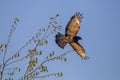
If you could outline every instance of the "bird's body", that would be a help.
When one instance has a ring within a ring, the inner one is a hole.
[[[71,18],[66,27],[65,31],[65,35],[64,35],[60,33],[59,33],[55,36],[55,40],[58,46],[62,48],[64,48],[68,42],[70,45],[76,52],[78,54],[83,58],[81,59],[86,59],[87,56],[86,56],[84,48],[78,43],[78,40],[81,40],[82,38],[78,36],[76,36],[80,29],[80,26],[81,20],[83,17],[81,13],[79,13],[81,12],[77,13],[71,17]]]

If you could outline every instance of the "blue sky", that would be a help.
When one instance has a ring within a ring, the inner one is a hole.
[[[81,24],[81,29],[78,35],[79,35],[84,39],[81,41],[79,41],[83,46],[85,48],[87,55],[91,58],[88,60],[83,60],[74,52],[69,53],[67,56],[67,61],[66,63],[62,62],[57,62],[48,63],[49,68],[51,73],[52,72],[58,72],[60,71],[64,73],[63,77],[61,78],[57,78],[51,77],[46,79],[51,80],[55,79],[60,80],[111,80],[119,80],[120,78],[120,62],[119,64],[120,58],[119,59],[120,53],[120,35],[119,37],[120,31],[120,4],[119,6],[120,2],[119,0],[97,0],[99,1],[93,0],[62,0],[31,0],[8,0],[10,1],[5,0],[1,0],[0,3],[0,43],[5,43],[7,39],[10,28],[15,17],[19,17],[20,21],[17,26],[17,28],[12,38],[11,39],[10,47],[8,50],[9,53],[13,53],[16,51],[28,40],[41,28],[47,26],[48,22],[49,22],[49,18],[59,13],[60,16],[58,18],[58,24],[62,25],[63,26],[61,31],[59,32],[63,33],[66,25],[72,15],[76,12],[80,11],[83,15],[84,17]],[[68,44],[65,49],[61,49],[55,44],[54,39],[54,35],[48,39],[52,42],[48,44],[50,46],[47,51],[49,52],[53,49],[57,55],[59,55],[64,52],[72,49],[71,48]]]

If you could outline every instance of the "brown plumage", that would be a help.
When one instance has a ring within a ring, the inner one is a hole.
[[[81,20],[83,17],[81,13],[80,12],[76,13],[76,14],[72,16],[67,25],[65,31],[65,35],[64,35],[60,33],[59,33],[55,36],[55,40],[58,46],[62,48],[64,48],[67,43],[71,44],[70,45],[76,52],[78,54],[83,58],[81,59],[86,59],[87,56],[86,56],[84,48],[78,43],[78,40],[81,40],[82,38],[78,36],[76,36],[80,29],[80,26]]]
[[[83,58],[81,59],[86,59],[86,56],[84,48],[81,46],[83,45],[81,45],[77,42],[71,42],[69,43],[71,46],[77,53],[79,55]]]

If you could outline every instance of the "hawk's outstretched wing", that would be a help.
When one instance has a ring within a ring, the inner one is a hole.
[[[82,59],[86,59],[87,57],[85,53],[85,51],[81,44],[77,43],[79,42],[74,41],[68,44],[72,45],[71,46],[76,52],[76,53],[82,57]]]
[[[65,34],[65,35],[69,41],[72,41],[73,39],[77,34],[80,29],[80,26],[81,20],[83,17],[81,13],[79,12],[77,13],[71,17],[71,18],[68,23],[66,27]]]

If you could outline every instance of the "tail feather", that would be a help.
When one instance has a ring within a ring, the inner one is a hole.
[[[67,42],[65,42],[64,38],[65,40],[65,35],[62,34],[58,32],[59,33],[55,36],[55,40],[58,46],[62,48],[64,48],[66,46]]]

